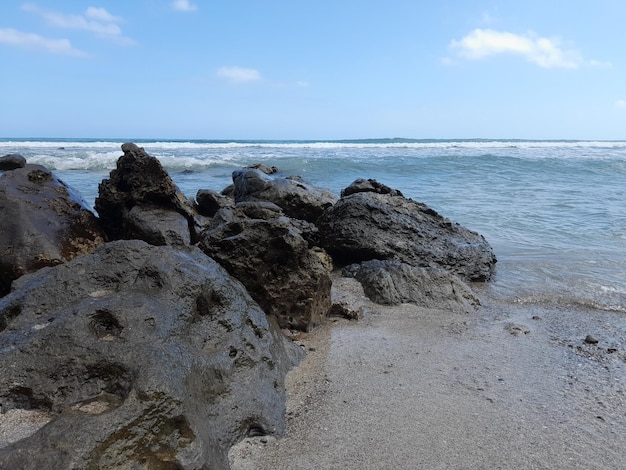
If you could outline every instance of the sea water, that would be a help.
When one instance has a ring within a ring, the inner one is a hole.
[[[184,194],[193,198],[199,189],[221,190],[231,183],[232,171],[257,162],[277,167],[282,176],[298,175],[318,186],[329,188],[337,194],[356,178],[372,178],[402,192],[405,196],[424,203],[450,219],[484,235],[494,249],[498,260],[495,274],[486,291],[500,301],[551,306],[595,308],[626,315],[626,142],[487,140],[445,140],[374,139],[351,141],[183,141],[133,140],[150,154],[158,158]],[[93,207],[100,180],[106,178],[120,156],[122,140],[60,139],[0,139],[0,154],[19,153],[30,162],[47,166],[65,182],[80,192],[89,206]]]

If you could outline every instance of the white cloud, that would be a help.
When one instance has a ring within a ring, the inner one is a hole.
[[[540,37],[532,32],[522,35],[488,29],[476,29],[459,41],[453,40],[449,47],[456,51],[459,57],[470,60],[477,60],[499,54],[516,54],[535,64],[545,68],[577,68],[585,63],[579,53],[574,50],[568,50],[561,48],[559,40]]]
[[[217,75],[234,83],[242,83],[260,80],[262,75],[256,70],[233,66],[225,66],[217,69]]]
[[[88,57],[86,53],[73,47],[68,39],[57,39],[47,38],[31,33],[22,32],[14,29],[0,28],[0,43],[15,46],[38,50],[43,50],[50,53],[80,57]]]
[[[191,4],[188,0],[175,0],[173,1],[172,2],[172,6],[174,10],[185,12],[191,12],[196,10],[197,8],[195,4]]]
[[[622,109],[626,109],[626,100],[620,99],[615,102],[615,106],[618,108]]]
[[[112,40],[120,44],[126,45],[135,44],[134,40],[123,36],[121,27],[116,23],[122,22],[124,19],[111,15],[105,8],[92,7],[88,7],[84,15],[68,14],[45,10],[34,4],[27,3],[22,5],[23,10],[40,16],[51,26],[66,29],[75,29],[88,31],[106,39]]]

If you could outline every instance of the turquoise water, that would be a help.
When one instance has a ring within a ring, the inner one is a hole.
[[[626,313],[626,142],[549,141],[431,140],[384,139],[372,140],[320,142],[238,141],[134,141],[160,160],[183,192],[192,198],[199,189],[221,190],[230,183],[232,170],[258,162],[278,167],[282,175],[299,175],[317,185],[326,187],[337,193],[356,178],[372,178],[402,191],[404,195],[427,204],[445,216],[483,234],[493,246],[499,260],[494,280],[489,285],[489,294],[509,302],[591,307]],[[56,139],[0,140],[0,154],[21,153],[29,162],[45,165],[82,194],[88,204],[93,205],[99,183],[115,165],[123,140]]]

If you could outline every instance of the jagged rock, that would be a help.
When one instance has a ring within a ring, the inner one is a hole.
[[[488,242],[480,235],[446,219],[424,204],[399,196],[369,192],[358,192],[343,197],[334,205],[326,210],[316,223],[319,230],[319,244],[332,255],[335,262],[345,265],[373,259],[394,259],[417,267],[442,267],[466,280],[473,281],[484,281],[490,278],[496,259]]]
[[[0,297],[7,294],[10,290],[11,282],[26,273],[32,272],[46,266],[53,266],[70,260],[79,255],[91,252],[104,241],[103,234],[95,216],[78,194],[43,166],[28,164],[24,167],[0,173]]]
[[[357,179],[347,187],[340,192],[341,197],[360,192],[374,192],[380,194],[389,194],[395,196],[404,196],[399,190],[391,188],[373,179]]]
[[[330,190],[316,187],[295,177],[287,178],[273,178],[256,169],[244,169],[233,172],[234,192],[235,202],[250,201],[270,201],[281,207],[286,215],[293,218],[305,220],[314,223],[324,210],[334,204],[338,198]]]
[[[362,285],[365,293],[372,301],[380,304],[395,305],[403,303],[413,303],[423,307],[441,309],[461,313],[467,313],[480,303],[471,290],[461,279],[442,268],[419,268],[397,261],[388,261],[373,260],[348,266],[341,271],[343,275],[356,278]]]
[[[0,171],[7,171],[14,170],[19,168],[23,168],[26,164],[26,159],[22,155],[16,154],[9,154],[4,156],[0,157]]]
[[[357,320],[363,317],[363,309],[364,308],[360,307],[356,310],[352,309],[347,303],[343,302],[336,302],[332,304],[327,316],[332,317],[339,317],[344,318],[350,320]]]
[[[30,470],[101,469],[218,469],[228,468],[227,450],[249,433],[281,433],[285,427],[284,375],[302,353],[288,341],[240,285],[222,268],[196,248],[157,247],[135,240],[106,243],[90,254],[18,279],[15,291],[0,300],[0,397],[4,413],[12,409],[36,409],[50,418],[45,427],[30,430],[30,435],[0,449],[0,468]]]
[[[132,225],[133,216],[128,218],[128,214],[134,206],[142,206],[142,214],[146,215],[150,211],[156,208],[158,212],[149,217],[155,220],[166,211],[174,212],[183,215],[187,221],[188,225],[189,239],[194,240],[196,236],[195,210],[161,165],[158,159],[147,154],[144,149],[139,147],[132,143],[126,143],[122,145],[124,155],[119,158],[115,169],[111,171],[109,179],[103,180],[99,186],[99,195],[95,201],[95,208],[99,215],[102,227],[110,240],[127,239],[132,239],[145,230]],[[159,226],[155,226],[150,232],[159,232]],[[167,239],[167,234],[162,234],[162,239]]]
[[[218,210],[224,207],[228,207],[233,205],[234,201],[230,198],[220,194],[215,191],[206,189],[202,189],[196,192],[196,210],[202,215],[208,217],[213,217]]]
[[[278,172],[278,168],[274,166],[269,166],[265,164],[261,163],[255,163],[257,164],[250,165],[244,168],[255,169],[257,169],[268,175],[274,174]]]
[[[317,250],[311,249],[301,233],[301,225],[295,224],[293,220],[285,217],[277,206],[268,202],[254,203],[248,202],[218,211],[211,224],[202,234],[199,246],[203,251],[224,266],[228,272],[244,284],[250,294],[268,314],[276,317],[281,327],[302,330],[307,330],[321,322],[331,305],[330,295],[331,281],[329,273]]]

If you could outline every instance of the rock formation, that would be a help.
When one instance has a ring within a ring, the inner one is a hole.
[[[12,281],[26,273],[32,272],[46,266],[53,266],[70,260],[79,255],[91,252],[104,241],[97,219],[80,196],[43,166],[27,164],[23,167],[0,173],[0,297],[9,292]]]
[[[0,449],[0,468],[34,470],[135,468],[140,469],[228,469],[227,450],[247,434],[280,433],[284,428],[284,376],[301,351],[287,340],[237,282],[197,248],[179,249],[151,246],[141,241],[118,241],[102,245],[92,254],[19,278],[14,291],[0,301],[0,401],[4,413],[12,409],[38,410],[48,415],[49,423],[29,436]]]

